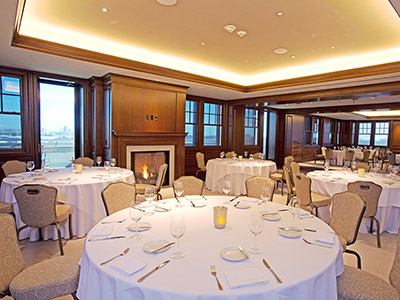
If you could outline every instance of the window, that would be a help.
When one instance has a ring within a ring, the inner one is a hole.
[[[362,122],[364,123],[359,123],[359,127],[358,142],[359,145],[370,145],[371,131],[371,124],[373,123],[367,122]]]
[[[336,144],[339,144],[337,145],[341,144],[340,141],[341,124],[340,122],[337,122],[337,126],[336,139]]]
[[[221,146],[222,136],[222,105],[208,103],[204,103],[204,146]]]
[[[318,144],[319,140],[319,121],[321,120],[317,119],[313,119],[313,128],[312,143],[314,144]]]
[[[328,136],[328,140],[329,144],[333,144],[334,142],[334,140],[333,140],[335,136],[335,124],[334,120],[331,120],[330,123],[330,131]]]
[[[355,143],[355,139],[356,123],[354,122],[352,123],[351,138],[351,144],[354,145]]]
[[[244,144],[247,145],[257,145],[258,143],[258,111],[253,109],[245,109],[245,131]]]
[[[187,100],[186,102],[185,115],[185,132],[188,133],[185,139],[185,146],[197,146],[198,123],[198,102],[195,101],[191,101]]]
[[[311,145],[311,130],[312,118],[310,117],[305,117],[304,127],[305,133],[305,135],[304,144],[309,145]]]
[[[263,137],[263,153],[266,155],[267,159],[275,160],[275,152],[276,130],[276,113],[274,112],[268,111],[264,111],[264,128],[263,132],[264,136]]]
[[[375,124],[375,128],[374,145],[377,146],[388,146],[389,126],[389,122],[376,122]]]
[[[0,116],[0,149],[22,149],[22,136],[21,123],[22,119],[21,114],[21,77],[1,76],[0,86],[0,95],[1,99]]]

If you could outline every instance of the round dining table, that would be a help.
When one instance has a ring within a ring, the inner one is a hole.
[[[234,197],[222,196],[207,196],[197,200],[178,198],[185,207],[178,207],[175,199],[160,200],[154,207],[155,215],[142,217],[137,227],[130,219],[129,208],[120,211],[106,218],[88,233],[80,263],[80,277],[77,294],[78,299],[114,300],[135,299],[200,299],[204,300],[215,299],[337,299],[336,277],[343,272],[342,248],[337,237],[326,223],[304,211],[300,213],[294,224],[298,229],[295,237],[286,234],[286,229],[293,225],[293,218],[287,206],[271,202],[259,205],[258,199],[241,197],[229,202]],[[185,255],[180,259],[171,259],[171,254],[178,250],[175,244],[155,253],[149,252],[156,249],[151,245],[162,246],[174,241],[170,231],[170,221],[173,215],[183,215],[186,226],[185,234],[179,239],[180,249]],[[256,238],[250,231],[248,226],[251,213],[265,212],[262,231]],[[214,206],[227,206],[226,228],[215,229],[213,221]],[[130,228],[141,229],[142,239],[134,239]],[[211,272],[211,266],[215,267],[216,274],[223,289],[219,289],[215,278]],[[262,250],[262,254],[251,254],[249,250],[255,245]],[[161,266],[142,281],[139,279],[157,267]],[[280,284],[273,272],[282,280]],[[116,256],[111,262],[105,262]]]
[[[16,224],[18,228],[24,225],[20,218],[18,206],[15,198],[13,192],[15,188],[24,184],[41,184],[54,187],[58,190],[57,199],[57,204],[67,204],[72,206],[72,222],[73,234],[78,237],[84,237],[87,233],[99,220],[103,219],[106,215],[101,195],[101,191],[109,184],[113,182],[121,181],[133,184],[134,180],[133,172],[129,170],[121,168],[114,168],[107,170],[101,167],[84,167],[82,173],[75,173],[69,168],[65,168],[45,170],[37,170],[30,172],[8,175],[2,182],[0,192],[0,201],[12,204],[16,215]],[[29,238],[33,241],[38,239],[39,235],[37,229],[28,228],[21,231],[19,239]],[[43,229],[43,239],[57,239],[57,232],[52,225]],[[68,221],[60,224],[62,236],[69,239]]]
[[[312,179],[311,191],[331,196],[337,193],[342,192],[347,190],[347,185],[349,182],[362,181],[370,181],[382,186],[382,191],[379,199],[376,217],[380,223],[380,231],[382,232],[386,231],[390,233],[397,234],[400,223],[400,177],[387,174],[373,173],[366,173],[362,176],[350,171],[313,171],[306,174]],[[360,230],[362,232],[367,232],[369,228],[369,222],[364,221],[361,225]]]
[[[245,180],[254,176],[268,176],[276,171],[276,163],[268,160],[252,159],[241,159],[243,160],[227,158],[218,158],[216,159],[211,159],[207,161],[206,170],[206,188],[214,192],[223,193],[223,182],[226,180],[230,180],[231,184],[231,190],[230,194],[237,195],[246,194]]]

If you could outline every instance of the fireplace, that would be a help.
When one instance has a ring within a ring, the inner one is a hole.
[[[173,182],[174,176],[174,160],[175,154],[173,145],[156,145],[152,146],[127,146],[127,167],[131,169],[134,173],[136,183],[150,184],[155,185],[157,180],[159,168],[164,163],[168,164],[168,167],[163,185],[169,186]]]

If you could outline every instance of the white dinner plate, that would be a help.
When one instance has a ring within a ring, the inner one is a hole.
[[[246,259],[245,255],[236,247],[228,247],[221,250],[220,255],[223,258],[229,261],[242,261]]]
[[[171,210],[171,206],[167,205],[158,205],[154,207],[154,210],[158,212],[167,212]]]
[[[266,212],[262,213],[262,215],[265,220],[272,221],[276,221],[281,219],[281,217],[279,213],[269,213]]]
[[[300,230],[291,230],[290,228],[286,229],[286,228],[284,229],[280,228],[279,230],[279,234],[282,236],[289,238],[296,238],[301,236],[302,235],[302,231]]]
[[[139,222],[138,224],[134,223],[128,226],[127,229],[131,231],[138,232],[147,230],[153,227],[152,226],[150,223],[146,222]]]
[[[247,209],[251,207],[252,206],[248,203],[241,203],[243,202],[240,203],[236,205],[234,205],[235,208],[242,209]]]
[[[165,240],[155,240],[147,242],[143,245],[143,249],[145,252],[152,253],[152,251],[156,250],[168,244],[169,242]],[[169,247],[168,247],[164,249],[159,251],[158,253],[164,252],[165,251],[169,249]]]

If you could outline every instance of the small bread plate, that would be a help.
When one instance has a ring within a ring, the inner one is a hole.
[[[162,204],[164,205],[162,205],[158,204],[160,205],[156,205],[154,208],[155,211],[160,212],[167,212],[171,210],[171,206],[167,205]]]
[[[279,234],[282,236],[289,238],[296,238],[301,236],[302,234],[302,230],[293,229],[289,228],[279,228]]]
[[[226,260],[231,261],[236,261],[234,262],[242,261],[246,259],[246,257],[243,253],[238,247],[229,247],[222,249],[220,252],[220,256]]]
[[[155,250],[159,249],[168,244],[169,242],[165,240],[155,240],[147,242],[143,246],[143,250],[146,252],[151,253]],[[169,249],[169,247],[166,247],[166,248],[159,251],[156,253],[160,253],[165,251]]]
[[[262,215],[263,219],[270,221],[277,221],[281,219],[281,217],[279,213],[277,212],[262,212]]]
[[[144,231],[149,229],[153,227],[152,226],[150,223],[146,222],[139,222],[138,224],[134,223],[128,226],[127,229],[131,231],[138,232]]]
[[[247,209],[251,207],[252,206],[248,203],[241,203],[243,202],[236,204],[235,203],[234,207],[240,209]]]

